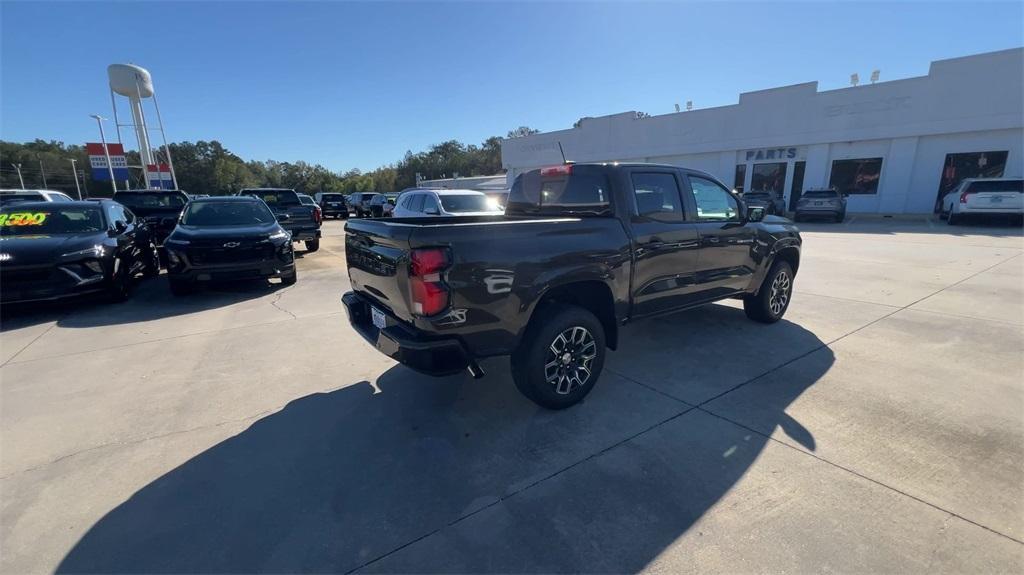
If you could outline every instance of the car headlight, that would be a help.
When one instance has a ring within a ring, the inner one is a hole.
[[[273,240],[286,239],[284,238],[290,237],[288,233],[282,229],[270,235],[268,239]]]
[[[101,245],[95,245],[86,249],[85,249],[62,254],[62,257],[86,256],[89,257],[103,257],[105,254],[105,248]]]

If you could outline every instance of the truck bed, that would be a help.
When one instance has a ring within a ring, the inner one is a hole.
[[[409,325],[443,334],[468,335],[467,345],[475,355],[498,355],[507,351],[520,334],[522,315],[530,312],[540,290],[552,287],[548,276],[594,278],[621,283],[622,293],[628,291],[630,254],[629,238],[619,220],[612,217],[539,217],[498,215],[494,216],[400,218],[349,220],[346,225],[346,257],[353,291],[371,299],[377,307]],[[431,317],[413,315],[409,290],[409,254],[412,249],[448,247],[452,260],[443,277],[450,294],[450,304],[445,312]],[[505,318],[519,318],[514,326]]]

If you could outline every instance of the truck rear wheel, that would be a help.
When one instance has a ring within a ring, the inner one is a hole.
[[[577,306],[558,304],[553,304],[546,307],[528,328],[523,340],[511,358],[513,379],[520,392],[535,403],[548,409],[563,409],[578,403],[591,391],[602,371],[606,352],[604,328],[598,319],[590,312]]]
[[[744,298],[744,310],[748,318],[763,323],[774,323],[780,320],[785,313],[792,298],[793,281],[794,277],[790,264],[784,261],[776,261],[766,275],[757,295],[748,296]]]
[[[306,240],[304,241],[306,251],[310,253],[318,251],[319,249],[320,239],[316,239],[314,240]]]

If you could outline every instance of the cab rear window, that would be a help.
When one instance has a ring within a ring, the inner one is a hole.
[[[565,169],[545,170],[536,170],[523,174],[516,179],[510,192],[506,209],[507,214],[520,212],[528,213],[579,215],[604,215],[610,213],[611,199],[611,192],[606,175],[598,172],[587,172],[566,167]]]

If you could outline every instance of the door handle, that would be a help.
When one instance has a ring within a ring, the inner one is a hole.
[[[665,243],[659,238],[655,237],[650,240],[640,245],[644,248],[649,249],[658,249],[664,247]]]

